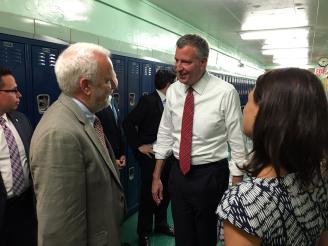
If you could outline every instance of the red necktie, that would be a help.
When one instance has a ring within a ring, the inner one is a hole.
[[[187,96],[186,97],[184,105],[183,116],[182,120],[181,137],[180,143],[179,160],[180,168],[183,174],[185,175],[190,169],[191,150],[192,136],[193,121],[194,109],[194,100],[193,91],[192,87],[189,87]]]

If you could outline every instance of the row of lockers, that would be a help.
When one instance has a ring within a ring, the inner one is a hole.
[[[247,102],[248,93],[250,92],[255,85],[255,80],[253,79],[245,78],[234,76],[224,74],[214,73],[213,74],[222,79],[232,84],[235,88],[239,94],[240,98],[241,107],[244,107]]]
[[[8,35],[4,34],[0,34],[0,66],[9,67],[13,72],[16,78],[19,90],[23,96],[18,110],[25,113],[35,126],[51,103],[56,100],[60,92],[54,73],[54,64],[60,52],[67,46],[59,44]],[[119,106],[120,117],[123,119],[132,109],[138,102],[139,98],[143,95],[151,93],[154,89],[154,75],[159,68],[173,69],[172,65],[164,64],[146,60],[117,55],[112,55],[112,62],[118,78],[119,84],[119,89],[113,94]],[[138,207],[140,177],[140,173],[138,164],[134,158],[131,149],[127,148],[127,156],[128,166],[121,171],[121,180],[126,192],[127,202],[129,213],[134,212]],[[254,81],[249,79],[214,73],[217,76],[233,84],[236,88],[240,95],[241,105],[245,104],[248,92],[254,85]]]

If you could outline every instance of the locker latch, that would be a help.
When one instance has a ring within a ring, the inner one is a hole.
[[[37,105],[39,114],[43,114],[49,107],[50,105],[50,95],[48,94],[40,94],[38,95],[37,96]]]
[[[130,106],[134,106],[135,104],[135,102],[136,98],[135,93],[129,93],[129,104]]]

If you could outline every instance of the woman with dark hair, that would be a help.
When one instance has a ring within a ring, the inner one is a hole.
[[[243,168],[250,176],[246,180],[226,191],[217,210],[219,217],[218,227],[221,239],[227,245],[239,246],[258,245],[328,245],[328,123],[328,103],[320,80],[313,74],[307,70],[295,68],[284,68],[270,71],[260,76],[257,80],[255,89],[250,93],[243,114],[243,132],[253,139],[253,150],[248,164]]]

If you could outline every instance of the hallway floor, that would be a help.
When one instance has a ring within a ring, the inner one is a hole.
[[[124,242],[128,243],[132,246],[138,246],[138,236],[136,231],[137,225],[137,220],[138,214],[137,212],[135,213],[129,217],[127,219],[124,223],[122,229],[122,242]],[[160,234],[152,234],[150,238],[151,240],[151,245],[154,246],[175,246],[174,237],[171,237]],[[168,224],[173,227],[173,222],[171,214],[171,208],[169,205],[168,214]],[[221,245],[222,244],[218,243],[217,246]]]
[[[124,242],[128,243],[132,246],[138,246],[138,236],[136,231],[137,227],[137,220],[138,214],[137,212],[135,213],[129,217],[127,219],[124,223],[122,229],[122,242]],[[173,246],[175,245],[174,241],[174,237],[167,236],[160,234],[152,234],[150,238],[151,240],[151,245],[154,246]],[[168,213],[168,224],[173,227],[173,222],[171,214],[171,210],[169,206]]]

